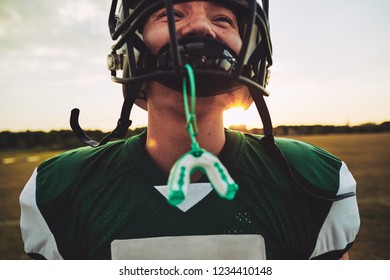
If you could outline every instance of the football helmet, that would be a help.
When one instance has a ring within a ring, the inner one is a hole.
[[[178,38],[176,33],[173,4],[189,1],[179,0],[112,0],[108,23],[111,37],[115,42],[107,59],[108,67],[111,73],[112,80],[123,85],[124,102],[122,109],[121,116],[115,129],[99,143],[89,138],[83,131],[78,123],[79,109],[73,109],[71,117],[71,126],[75,133],[82,142],[91,146],[98,146],[107,142],[112,138],[123,138],[131,124],[129,118],[132,107],[136,102],[143,108],[142,104],[147,98],[144,88],[147,83],[153,80],[181,92],[182,79],[186,74],[184,64],[190,64],[194,70],[197,95],[202,96],[214,95],[229,91],[239,86],[247,86],[260,114],[262,121],[265,135],[272,135],[272,126],[268,111],[263,97],[268,95],[266,88],[269,77],[269,68],[272,64],[272,48],[269,31],[268,10],[269,0],[209,0],[232,10],[236,15],[238,22],[242,45],[240,52],[236,53],[224,43],[207,37],[197,36],[189,36]],[[170,38],[168,44],[160,49],[157,54],[153,54],[144,43],[142,33],[143,25],[148,17],[164,7],[166,11]]]

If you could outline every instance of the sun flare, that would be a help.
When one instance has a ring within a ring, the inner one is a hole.
[[[248,127],[248,128],[257,127],[260,125],[260,121],[257,115],[257,111],[251,106],[249,109],[245,110],[243,108],[239,107],[229,109],[224,112],[224,125],[227,127],[231,126],[244,125]]]

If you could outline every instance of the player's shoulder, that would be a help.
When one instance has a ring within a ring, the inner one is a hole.
[[[134,168],[128,156],[127,145],[127,140],[121,140],[110,142],[97,148],[87,147],[77,148],[63,153],[51,158],[44,162],[37,168],[36,183],[36,187],[37,193],[48,195],[48,199],[61,193],[83,188],[86,191],[92,191],[108,183],[118,177],[129,172]]]
[[[303,165],[322,162],[330,165],[339,168],[341,164],[341,160],[327,151],[319,147],[309,143],[299,140],[281,137],[275,137],[274,140],[276,145],[288,159],[292,160],[296,163]],[[265,143],[265,138],[263,135],[246,133],[235,131],[228,131],[230,138],[234,139],[235,143],[240,146],[241,149],[245,149],[251,152],[255,152],[268,153]]]
[[[308,190],[312,190],[317,194],[321,196],[330,198],[341,197],[355,192],[356,188],[356,183],[346,164],[339,158],[328,151],[312,144],[298,140],[286,138],[277,138],[275,142],[286,158],[289,165],[297,181]]]
[[[294,139],[281,137],[275,137],[275,144],[281,152],[293,177],[303,187],[310,192],[320,196],[332,198],[345,194],[355,192],[356,188],[356,183],[346,164],[339,158],[330,152],[313,144]],[[262,135],[242,134],[245,138],[247,143],[253,146],[257,149],[263,151],[263,157],[267,154],[266,148],[261,144]]]
[[[63,172],[73,172],[80,173],[82,169],[87,170],[94,168],[97,169],[111,167],[114,169],[120,168],[127,159],[126,150],[126,140],[121,140],[110,142],[97,148],[87,147],[83,147],[70,150],[53,157],[42,163],[38,168],[39,173],[49,170],[60,170]]]
[[[342,162],[339,158],[327,151],[313,144],[299,140],[289,138],[279,137],[275,137],[274,140],[277,147],[288,160],[295,166],[302,167],[302,169],[306,169],[307,167],[312,166],[324,165],[334,169],[339,170],[342,164]],[[267,148],[263,141],[265,137],[262,135],[250,134],[242,134],[245,139],[246,144],[254,147],[254,149],[264,151],[262,152],[268,153]]]
[[[299,140],[288,138],[275,137],[275,142],[278,147],[289,160],[293,161],[297,164],[304,166],[315,164],[324,164],[335,169],[339,169],[342,165],[342,161],[337,157],[328,151],[313,144]]]

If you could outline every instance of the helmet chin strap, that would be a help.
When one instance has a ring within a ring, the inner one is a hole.
[[[270,157],[277,161],[284,161],[284,157],[282,153],[276,144],[273,133],[273,129],[271,121],[269,112],[267,107],[263,96],[258,94],[254,97],[254,101],[263,123],[263,127],[264,135],[260,140],[266,151]]]
[[[107,135],[99,142],[91,139],[79,125],[79,116],[80,110],[75,108],[71,111],[70,124],[73,131],[79,140],[84,144],[95,148],[105,144],[114,138],[119,139],[124,138],[132,122],[129,118],[133,106],[137,95],[130,93],[129,86],[127,92],[125,96],[121,111],[121,114],[116,127],[112,132]]]

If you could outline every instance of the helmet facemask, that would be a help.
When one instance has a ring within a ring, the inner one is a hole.
[[[173,86],[180,83],[183,75],[183,65],[189,62],[194,69],[197,80],[197,90],[200,95],[209,95],[218,94],[238,85],[245,85],[255,89],[262,94],[267,95],[265,86],[267,67],[272,64],[271,55],[271,46],[268,33],[268,23],[267,18],[260,5],[253,1],[221,0],[214,0],[238,12],[240,29],[243,45],[239,55],[233,52],[222,42],[203,37],[177,38],[175,23],[173,19],[173,3],[179,3],[185,1],[167,1],[157,0],[149,1],[124,1],[119,4],[118,14],[112,14],[117,8],[112,8],[110,17],[111,35],[116,42],[109,57],[109,66],[114,81],[124,84],[125,89],[124,94],[128,93],[128,88],[140,83],[156,80],[179,91],[181,87]],[[162,8],[167,4],[168,23],[170,30],[170,41],[168,45],[162,48],[158,54],[152,54],[143,41],[142,32],[143,25],[147,17]],[[233,85],[206,90],[207,83],[203,82],[204,77],[220,80],[225,84],[228,79]],[[129,90],[134,93],[135,88]],[[213,49],[218,50],[211,54]]]

